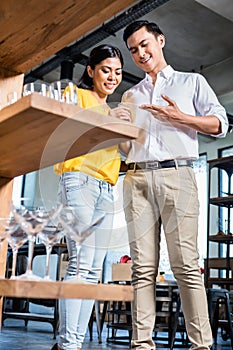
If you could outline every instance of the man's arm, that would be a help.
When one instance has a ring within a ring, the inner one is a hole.
[[[151,112],[154,117],[162,122],[166,122],[175,126],[175,127],[179,127],[179,125],[185,126],[193,129],[199,132],[206,134],[218,135],[222,133],[221,127],[221,123],[218,117],[214,115],[202,116],[196,116],[183,113],[178,107],[175,101],[171,99],[165,95],[161,95],[162,97],[168,104],[167,106],[161,106],[150,104],[144,104],[139,107],[150,112]]]

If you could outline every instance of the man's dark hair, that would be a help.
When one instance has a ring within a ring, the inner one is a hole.
[[[152,33],[156,37],[161,34],[164,35],[163,33],[157,24],[153,22],[150,22],[146,20],[139,20],[141,21],[136,21],[127,26],[124,31],[123,35],[123,39],[127,45],[127,43],[128,38],[134,33],[143,27],[145,27],[148,32]]]

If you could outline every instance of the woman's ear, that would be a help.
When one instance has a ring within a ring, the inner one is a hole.
[[[87,72],[91,79],[92,77],[93,79],[93,70],[92,69],[88,64],[87,68]]]

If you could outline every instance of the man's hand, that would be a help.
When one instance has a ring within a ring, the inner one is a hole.
[[[144,104],[140,106],[140,108],[149,111],[147,112],[151,112],[154,117],[162,122],[166,122],[168,123],[175,124],[184,122],[184,119],[185,115],[181,112],[176,103],[176,102],[165,95],[161,95],[162,98],[168,103],[166,106],[162,106],[151,104]]]
[[[178,128],[182,126],[193,129],[198,132],[205,133],[203,134],[217,135],[221,133],[221,124],[219,119],[215,115],[199,116],[191,115],[183,113],[178,107],[175,101],[171,99],[165,95],[160,96],[168,103],[166,106],[162,106],[151,104],[144,104],[140,106],[141,109],[146,110],[151,113],[154,117],[162,122],[172,125]]]

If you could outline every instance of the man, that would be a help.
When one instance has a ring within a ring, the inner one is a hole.
[[[152,339],[152,335],[155,319],[155,287],[159,261],[160,228],[163,224],[171,267],[179,287],[188,336],[192,344],[192,350],[209,349],[212,344],[212,336],[208,316],[206,294],[202,281],[198,263],[197,240],[199,207],[197,189],[191,162],[198,158],[198,149],[197,132],[213,135],[217,137],[224,137],[228,129],[228,122],[224,108],[219,103],[214,93],[201,74],[178,72],[168,65],[164,57],[163,50],[165,43],[165,37],[157,24],[146,21],[136,21],[128,26],[124,32],[124,39],[136,65],[146,72],[146,77],[138,84],[127,91],[124,95],[122,100],[133,105],[138,105],[134,122],[143,129],[138,139],[123,146],[125,152],[128,147],[127,161],[128,169],[124,182],[125,213],[128,227],[131,255],[133,261],[132,274],[132,284],[134,288],[134,301],[132,306],[133,331],[131,349],[155,349],[155,345]]]

